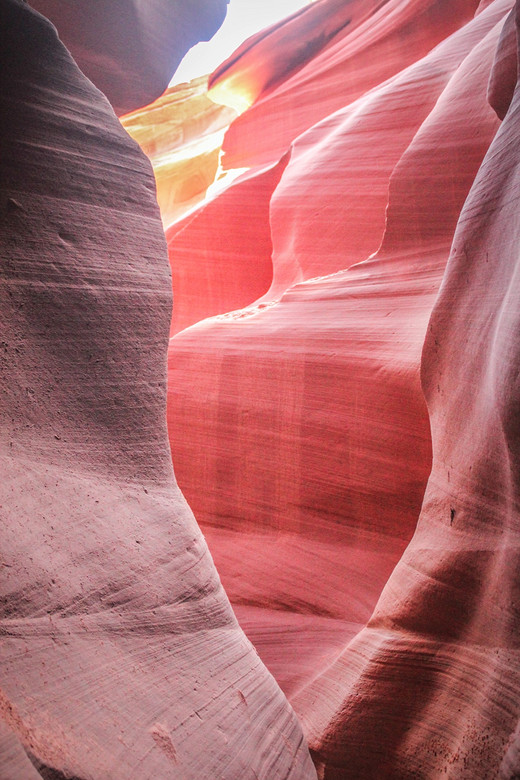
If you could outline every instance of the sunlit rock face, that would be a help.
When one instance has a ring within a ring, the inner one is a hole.
[[[72,54],[81,69],[108,98],[119,115],[148,104],[162,94],[185,52],[197,42],[211,38],[225,19],[227,0],[138,0],[30,0],[30,5],[53,22],[57,27],[60,37]]]
[[[178,334],[170,341],[168,417],[174,464],[179,482],[202,527],[238,619],[291,700],[295,702],[323,777],[438,777],[454,763],[458,777],[495,777],[516,713],[515,705],[501,700],[489,653],[481,668],[478,647],[463,646],[476,613],[484,637],[485,610],[504,611],[499,625],[510,630],[500,669],[509,664],[506,687],[514,682],[513,608],[494,601],[500,589],[499,533],[512,537],[503,551],[505,567],[512,572],[513,531],[496,531],[490,555],[490,534],[483,532],[487,498],[467,526],[456,525],[471,512],[462,492],[476,451],[485,452],[479,484],[494,493],[495,467],[485,471],[496,448],[483,426],[478,432],[478,414],[467,420],[463,398],[478,406],[480,381],[490,407],[498,400],[489,383],[499,369],[469,362],[466,382],[464,349],[486,361],[479,344],[502,300],[489,281],[479,290],[484,304],[476,326],[471,326],[471,295],[482,283],[458,279],[468,285],[460,315],[455,292],[444,300],[453,317],[446,347],[440,330],[427,331],[462,208],[500,122],[488,101],[488,88],[507,107],[507,89],[495,91],[500,67],[510,81],[511,34],[503,30],[513,2],[390,2],[317,5],[337,15],[352,9],[352,27],[344,26],[305,62],[289,60],[286,79],[280,62],[284,25],[259,39],[214,74],[212,91],[220,85],[257,101],[233,123],[224,140],[225,164],[267,171],[283,165],[263,227],[272,244],[271,289],[244,308],[207,319]],[[421,524],[410,549],[432,465],[432,423],[435,449],[443,436],[459,454],[449,491],[462,491],[445,518],[448,500],[428,491]],[[177,235],[194,259],[210,231],[231,223],[227,211],[239,181],[204,207]],[[476,220],[470,200],[457,230],[472,230],[483,246],[488,218]],[[306,34],[305,14],[318,12],[315,6],[287,21],[288,44]],[[469,595],[467,621],[462,627],[459,590],[473,589],[480,579],[480,596]],[[218,263],[239,264],[234,231]],[[453,430],[434,430],[441,406],[455,419]],[[242,244],[260,232],[255,219],[237,229]],[[471,750],[482,757],[484,733],[492,739],[488,758],[464,765]],[[453,376],[431,357],[437,347],[455,365]],[[383,587],[402,558],[374,618],[370,621]],[[424,368],[427,406],[421,383],[421,356],[428,331]],[[253,186],[244,193],[254,214],[258,204]],[[505,286],[512,268],[501,272],[497,256],[493,267]],[[459,705],[452,732],[439,733]],[[265,242],[252,268],[264,268]],[[494,732],[482,728],[492,715],[499,719]],[[438,519],[428,520],[430,494]],[[504,156],[512,142],[506,135],[501,142]],[[499,706],[508,706],[508,716],[498,718]],[[217,224],[204,228],[205,212]],[[486,691],[480,687],[480,669],[486,676]],[[444,408],[448,387],[456,394]],[[504,496],[510,506],[514,490]]]
[[[157,198],[165,228],[182,217],[204,198],[209,187],[215,180],[218,171],[220,150],[225,131],[237,114],[233,109],[218,105],[207,97],[207,77],[201,77],[187,84],[183,84],[167,89],[165,93],[153,103],[122,117],[121,121],[126,130],[139,144],[152,163],[157,187]]]
[[[2,0],[0,11],[0,105],[2,148],[0,201],[2,273],[1,297],[1,523],[0,772],[2,780],[73,777],[97,780],[237,778],[312,778],[316,776],[297,721],[285,698],[237,624],[197,524],[174,481],[165,425],[167,335],[171,308],[169,269],[150,165],[135,143],[125,134],[108,103],[77,68],[50,24],[19,0]]]
[[[275,164],[224,172],[220,166],[221,147],[225,132],[237,114],[236,110],[215,103],[207,96],[207,76],[168,89],[155,103],[121,117],[122,124],[151,160],[157,184],[157,197],[167,237],[175,303],[172,316],[171,335],[209,316],[244,306],[267,292],[272,280],[272,245],[269,218],[270,201],[289,156]],[[236,187],[228,186],[237,178]],[[215,194],[225,190],[220,198]]]

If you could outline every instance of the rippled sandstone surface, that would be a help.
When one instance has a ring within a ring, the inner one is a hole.
[[[168,261],[149,161],[122,129],[109,104],[79,70],[47,21],[17,0],[2,0],[0,7],[0,85],[2,149],[0,205],[2,270],[1,343],[1,499],[0,726],[0,777],[4,780],[44,778],[119,779],[312,778],[316,776],[298,723],[288,703],[237,624],[200,531],[174,480],[166,430],[166,353],[171,301]]]
[[[210,76],[210,97],[233,108],[212,107],[199,83],[174,91],[131,116],[133,132],[156,165],[162,153],[179,155],[159,184],[175,298],[168,361],[168,429],[176,476],[217,564],[173,479],[165,427],[166,347],[171,302],[167,261],[150,167],[117,122],[106,100],[82,76],[48,24],[17,0],[1,0],[2,164],[2,451],[2,580],[0,718],[0,778],[214,778],[237,779],[451,778],[512,780],[520,775],[518,613],[519,375],[517,6],[510,0],[320,0],[250,39]],[[124,3],[125,35],[137,33],[133,76],[121,78],[117,25],[77,0],[62,14],[60,35],[120,113],[156,97],[176,49],[148,79],[145,54],[167,37],[176,12],[187,48],[194,28],[182,28],[189,5]],[[242,112],[225,134],[221,164],[230,175],[195,208],[217,166],[211,133],[235,109]],[[203,38],[224,11],[216,0],[197,35]],[[177,100],[176,139],[165,131]]]
[[[176,334],[170,343],[168,416],[174,464],[180,484],[203,529],[238,619],[301,716],[320,777],[513,777],[519,770],[514,736],[517,722],[516,579],[518,440],[517,342],[512,287],[515,277],[514,175],[514,102],[498,134],[516,82],[516,49],[510,2],[433,3],[425,2],[318,4],[313,13],[329,8],[338,24],[322,49],[290,62],[291,44],[305,34],[308,10],[248,42],[210,78],[210,95],[236,105],[252,105],[230,127],[223,144],[225,166],[248,166],[247,187],[240,181],[204,206],[169,244],[171,257],[196,286],[195,258],[207,252],[208,238],[226,225],[227,247],[218,266],[240,264],[239,248],[258,232],[258,221],[231,223],[229,207],[240,187],[252,211],[266,194],[259,183],[266,170],[283,169],[271,192],[266,227],[272,246],[271,288],[258,298],[252,290],[267,252],[261,244],[241,285],[251,304],[216,314],[215,303],[235,276],[201,287],[196,306],[210,318]],[[339,23],[339,15],[350,15],[352,27]],[[177,242],[191,253],[173,255]]]

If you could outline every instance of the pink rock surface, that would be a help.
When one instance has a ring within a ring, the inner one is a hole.
[[[109,99],[119,115],[148,104],[165,90],[180,61],[191,46],[202,40],[209,40],[225,19],[227,0],[147,0],[143,3],[138,0],[30,0],[30,5],[56,24],[60,36],[82,70]]]
[[[172,317],[171,330],[172,335],[207,317],[246,306],[267,292],[272,282],[272,242],[269,218],[270,202],[287,162],[286,156],[278,164],[248,171],[232,186],[185,218],[174,223],[166,232],[171,268],[175,304]]]
[[[237,624],[197,524],[174,482],[165,423],[167,334],[171,307],[170,283],[166,251],[149,163],[123,130],[108,103],[77,68],[49,23],[19,0],[2,0],[0,7],[0,105],[2,149],[0,202],[2,271],[1,342],[1,523],[0,646],[0,777],[4,780],[72,777],[98,780],[235,778],[312,778],[316,776],[297,721],[285,698]]]
[[[353,777],[401,777],[514,778],[520,775],[520,659],[518,643],[520,430],[519,425],[519,289],[517,200],[520,185],[518,124],[520,117],[520,95],[517,87],[507,115],[491,146],[460,215],[442,287],[429,324],[422,361],[422,381],[432,424],[433,466],[415,536],[385,588],[371,620],[332,667],[296,701],[304,717],[321,777],[331,780],[345,777],[345,766]],[[497,68],[504,69],[499,49]]]
[[[339,38],[343,38],[346,30],[350,33],[371,14],[378,5],[384,5],[387,0],[346,0],[323,0],[301,9],[290,16],[250,37],[223,63],[217,68],[210,78],[210,87],[223,103],[228,99],[230,104],[242,109],[249,106],[265,93],[271,91],[314,58],[325,47]]]
[[[414,63],[473,16],[479,5],[478,0],[370,0],[327,0],[310,6],[267,36],[258,35],[237,51],[243,56],[231,57],[210,79],[211,94],[218,100],[225,100],[228,91],[242,99],[242,108],[253,98],[260,98],[231,127],[225,139],[223,164],[231,168],[260,164],[280,158],[294,138],[334,111],[341,108],[398,73],[405,67]],[[330,12],[330,25],[314,27],[314,16],[324,11]],[[295,46],[299,56],[287,62],[285,51],[293,52]],[[322,38],[317,32],[329,27],[338,31],[332,36],[325,32]],[[259,90],[255,75],[258,71],[262,75]],[[308,50],[302,45],[302,40],[310,43]]]
[[[81,75],[49,24],[19,0],[0,0],[1,190],[2,289],[0,503],[8,519],[0,528],[0,780],[140,778],[304,780],[316,777],[295,713],[241,631],[239,622],[298,711],[320,778],[451,778],[512,780],[520,775],[520,658],[518,650],[518,505],[520,464],[518,256],[518,57],[512,0],[321,1],[245,43],[213,77],[213,94],[255,105],[234,123],[226,138],[227,164],[252,166],[246,174],[167,231],[177,305],[170,342],[168,427],[179,483],[196,512],[234,608],[234,616],[199,528],[175,483],[168,451],[165,421],[165,356],[171,287],[150,169],[97,90]],[[148,4],[140,30],[163,18],[160,4]],[[82,3],[69,3],[63,20],[87,19]],[[100,49],[111,52],[106,26]]]
[[[226,590],[248,635],[291,699],[332,664],[339,651],[369,620],[379,595],[414,532],[431,466],[430,424],[420,382],[420,360],[428,321],[443,275],[460,210],[499,123],[487,100],[487,86],[497,44],[511,1],[495,0],[464,25],[467,3],[451,4],[460,28],[422,58],[400,71],[394,58],[392,77],[376,88],[367,75],[364,94],[335,111],[292,142],[286,167],[270,201],[269,224],[273,246],[273,280],[270,290],[253,306],[206,320],[178,334],[170,341],[168,418],[174,463],[179,483],[202,526]],[[431,19],[424,4],[413,4],[416,15],[392,29],[393,41],[412,35],[425,46]],[[249,114],[251,138],[262,138],[264,119],[252,109],[230,128]],[[186,223],[181,236],[195,257],[201,236]],[[314,723],[313,688],[307,698],[298,698],[299,714]],[[325,105],[315,108],[317,115],[329,109],[328,75],[314,87]],[[382,32],[378,16],[363,29],[367,45]],[[337,69],[337,89],[344,84],[344,71]],[[283,87],[289,105],[292,76]],[[231,266],[234,246],[231,238],[227,264]],[[219,198],[210,205],[217,214]]]
[[[511,103],[517,80],[517,35],[514,8],[509,15],[502,30],[497,48],[488,86],[488,99],[500,119],[504,118]]]

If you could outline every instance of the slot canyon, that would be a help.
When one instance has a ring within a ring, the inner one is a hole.
[[[519,0],[302,0],[298,9],[250,36],[209,74],[176,84],[171,79],[189,49],[213,38],[230,13],[226,0],[0,0],[0,323],[0,589],[0,780],[520,780],[520,175]]]

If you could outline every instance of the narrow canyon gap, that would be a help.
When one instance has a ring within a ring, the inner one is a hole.
[[[517,3],[512,0],[319,0],[249,39],[208,78],[170,89],[154,103],[186,48],[215,31],[226,12],[223,0],[92,3],[36,0],[33,5],[53,20],[80,67],[107,96],[122,120],[154,165],[167,242],[162,233],[150,166],[119,125],[106,99],[82,75],[48,23],[20,0],[0,0],[2,162],[0,188],[2,283],[2,472],[1,587],[0,780],[147,778],[201,780],[412,779],[511,780],[520,775],[518,615],[519,352]],[[170,325],[169,251],[175,303]],[[166,432],[166,348],[170,329]]]

